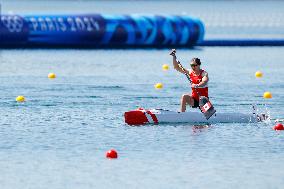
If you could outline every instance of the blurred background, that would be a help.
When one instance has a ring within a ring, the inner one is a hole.
[[[284,18],[283,14],[284,1],[265,0],[261,1],[254,0],[244,1],[210,1],[204,0],[200,1],[188,0],[173,1],[167,0],[162,1],[154,0],[123,0],[119,1],[113,0],[100,1],[96,0],[53,0],[49,1],[37,0],[1,0],[2,8],[2,14],[8,14],[10,13],[26,15],[30,14],[35,15],[39,14],[43,15],[50,14],[80,14],[88,13],[111,14],[144,14],[173,15],[186,15],[201,19],[205,26],[205,40],[208,39],[279,39],[283,40],[284,36]]]

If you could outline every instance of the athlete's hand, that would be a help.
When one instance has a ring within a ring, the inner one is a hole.
[[[192,84],[191,87],[194,88],[198,88],[200,86],[197,84]]]
[[[176,49],[172,49],[170,53],[171,56],[175,56],[176,52]]]

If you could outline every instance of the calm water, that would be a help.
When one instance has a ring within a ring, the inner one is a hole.
[[[172,69],[166,72],[162,70],[162,64],[171,64],[171,58],[168,54],[169,50],[158,50],[154,49],[142,50],[19,50],[0,50],[0,164],[0,179],[1,189],[75,188],[237,188],[283,188],[284,160],[284,133],[272,130],[274,122],[251,124],[215,124],[203,129],[189,124],[169,124],[132,127],[124,125],[123,112],[139,107],[152,108],[158,107],[174,110],[179,110],[179,99],[182,94],[190,91],[185,77]],[[210,93],[212,101],[219,112],[251,112],[251,104],[258,104],[260,111],[268,111],[273,119],[284,118],[283,112],[284,102],[283,47],[252,47],[248,48],[234,47],[206,47],[202,48],[178,50],[178,57],[186,68],[191,57],[201,57],[203,68],[209,72],[210,82]],[[105,159],[105,152],[111,148],[118,150],[119,158],[115,160]],[[274,94],[272,99],[266,100],[261,97],[266,90]],[[14,101],[18,95],[24,95],[27,101],[21,104]],[[254,74],[258,69],[264,73],[264,78],[255,79]],[[155,90],[153,85],[161,81],[164,85],[163,90]],[[53,71],[58,77],[54,80],[49,80],[46,75]],[[62,3],[54,6],[57,11],[61,10]],[[24,12],[23,4],[18,10]],[[12,7],[12,3],[6,3]],[[73,11],[74,7],[68,10]]]
[[[161,71],[162,63],[172,63],[167,50],[2,50],[0,55],[1,59],[0,130],[0,148],[1,188],[106,188],[110,187],[131,188],[209,188],[283,188],[283,152],[284,132],[278,133],[272,130],[273,122],[254,124],[215,124],[208,128],[198,129],[189,124],[183,124],[137,127],[130,127],[124,124],[123,113],[139,106],[147,108],[159,107],[175,110],[179,109],[179,96],[188,90],[186,79],[171,68],[168,72]],[[183,63],[193,56],[199,56],[203,61],[203,67],[210,73],[210,94],[218,112],[228,111],[251,112],[251,103],[259,104],[261,110],[268,109],[273,118],[283,118],[282,108],[284,103],[283,96],[283,68],[281,60],[284,49],[267,47],[245,48],[227,48],[205,48],[193,50],[181,50],[177,52]],[[104,153],[111,148],[116,148],[119,154],[119,159],[111,161],[104,158]],[[261,96],[265,90],[272,91],[273,98],[265,101]],[[23,104],[16,103],[14,99],[19,95],[24,95],[28,101]],[[253,75],[257,69],[264,73],[264,77],[258,81]],[[164,90],[156,91],[153,86],[156,82],[163,82]],[[54,80],[46,79],[49,72],[55,72],[58,77]]]

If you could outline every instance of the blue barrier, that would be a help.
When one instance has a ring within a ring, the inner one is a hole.
[[[190,47],[202,41],[204,37],[204,26],[200,20],[191,18],[187,16],[167,16],[151,15],[147,16],[139,15],[112,15],[90,14],[82,15],[31,15],[27,16],[11,15],[2,15],[0,25],[0,47],[62,47],[103,48],[120,48],[151,47]]]

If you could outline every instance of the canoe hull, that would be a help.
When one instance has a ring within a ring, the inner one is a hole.
[[[138,109],[126,112],[124,115],[125,119],[125,123],[132,125],[141,125],[151,123],[155,124],[166,123],[253,123],[265,120],[268,117],[264,114],[259,115],[251,113],[252,114],[236,113],[215,113],[211,118],[207,120],[201,112],[179,112],[167,110],[159,109],[151,109],[147,110],[142,108],[138,108]]]

